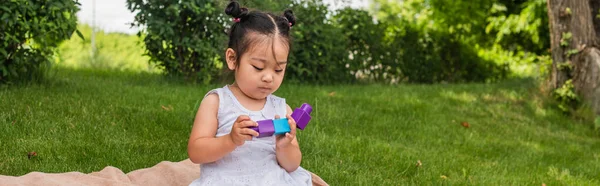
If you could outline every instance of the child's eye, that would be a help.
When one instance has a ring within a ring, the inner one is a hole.
[[[278,73],[284,71],[282,69],[280,70],[276,70],[274,71]]]
[[[263,70],[263,68],[259,68],[253,65],[253,66],[255,69],[261,71],[259,70]]]

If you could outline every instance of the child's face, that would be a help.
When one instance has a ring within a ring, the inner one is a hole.
[[[280,86],[283,80],[287,64],[288,55],[289,51],[289,47],[277,36],[273,38],[268,38],[267,36],[257,35],[250,35],[250,37],[263,37],[266,39],[260,38],[250,38],[255,40],[244,54],[240,58],[239,66],[236,66],[235,61],[231,62],[228,50],[227,54],[228,68],[235,71],[235,82],[244,94],[253,99],[264,99],[270,94],[276,91]]]

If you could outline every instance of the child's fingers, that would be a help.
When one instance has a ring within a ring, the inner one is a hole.
[[[295,124],[296,121],[295,121],[293,117],[292,118],[290,114],[287,114],[286,117],[288,120],[289,121],[293,122]]]
[[[241,140],[246,141],[252,140],[253,135],[251,134],[252,132],[248,130],[252,130],[250,129],[243,129],[239,131],[237,135]]]
[[[250,120],[246,120],[241,122],[240,123],[239,127],[242,128],[255,127],[259,125],[255,122]]]
[[[241,130],[241,132],[242,134],[248,136],[249,134],[250,139],[249,139],[250,141],[252,136],[257,136],[260,134],[254,130],[253,130],[249,128],[245,128]]]
[[[291,134],[295,135],[296,131],[296,124],[295,120],[291,117],[292,116],[288,114],[287,116],[288,120],[288,124],[289,124],[291,130],[290,131]]]
[[[275,119],[279,119],[281,117],[279,115],[275,115]]]
[[[294,136],[292,134],[288,133],[286,133],[283,139],[282,139],[284,144],[286,144],[291,143],[294,138]]]
[[[245,141],[249,141],[252,140],[252,136],[250,135],[242,134],[244,135],[241,135],[243,140]]]

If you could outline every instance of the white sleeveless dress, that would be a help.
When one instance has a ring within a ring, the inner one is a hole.
[[[280,166],[276,160],[275,147],[275,136],[270,137],[254,138],[250,141],[246,141],[243,145],[238,147],[233,151],[219,160],[213,162],[200,165],[200,178],[192,182],[190,186],[211,185],[258,185],[262,186],[273,185],[312,185],[311,174],[300,166],[296,171],[289,173]],[[274,119],[275,114],[285,118],[287,109],[285,99],[276,96],[271,94],[267,98],[264,108],[260,111],[251,111],[243,107],[226,85],[222,88],[215,89],[208,92],[205,97],[211,94],[217,94],[219,98],[217,137],[225,135],[230,133],[232,126],[239,115],[248,115],[251,119],[255,121],[267,119]]]

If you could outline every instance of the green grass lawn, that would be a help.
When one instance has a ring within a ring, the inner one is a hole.
[[[303,155],[302,167],[314,172],[333,185],[438,185],[442,184],[509,185],[600,185],[600,134],[588,124],[571,120],[545,103],[534,83],[528,79],[492,84],[438,85],[401,85],[397,86],[365,85],[325,86],[285,85],[275,94],[286,98],[291,107],[296,107],[305,101],[314,105],[313,119],[305,131],[298,133]],[[85,172],[99,171],[106,166],[115,166],[126,172],[155,165],[161,161],[179,161],[187,158],[186,150],[187,140],[198,103],[208,90],[222,85],[207,86],[186,84],[168,80],[159,75],[106,71],[72,70],[60,68],[47,84],[0,88],[0,175],[23,175],[31,171],[54,172],[78,171]],[[29,160],[27,154],[34,150],[38,155]],[[469,122],[470,128],[462,127],[461,122]]]

